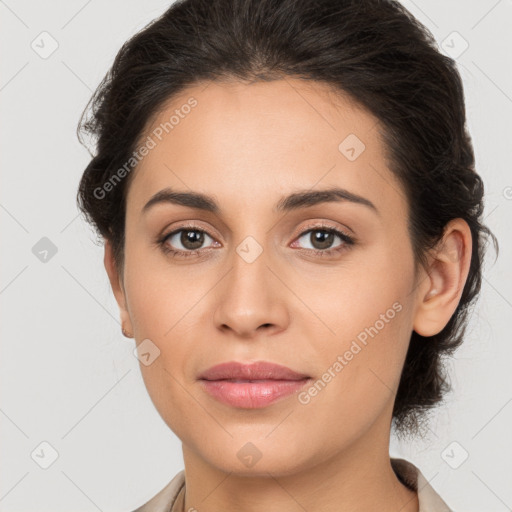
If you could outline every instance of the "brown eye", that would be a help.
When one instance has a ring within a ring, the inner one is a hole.
[[[306,246],[303,245],[303,248],[323,251],[333,249],[339,246],[343,245],[347,242],[346,237],[343,233],[338,232],[337,230],[317,229],[307,231],[300,236],[298,240],[304,239]],[[336,237],[342,242],[333,247]],[[312,247],[306,247],[308,242]]]
[[[312,231],[310,234],[310,240],[312,244],[315,249],[328,249],[332,245],[335,235],[331,233],[324,231]]]
[[[207,238],[213,241],[211,237],[202,230],[192,229],[181,229],[170,234],[165,238],[165,242],[169,245],[171,245],[174,250],[183,251],[192,251],[201,249]]]

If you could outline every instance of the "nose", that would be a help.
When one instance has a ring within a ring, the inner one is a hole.
[[[264,251],[253,261],[234,251],[231,261],[232,268],[217,287],[216,306],[214,317],[215,326],[219,329],[226,332],[231,331],[240,337],[251,338],[261,333],[272,334],[285,330],[288,326],[289,320],[289,311],[287,307],[286,286],[274,275],[276,271],[269,268],[269,259]]]

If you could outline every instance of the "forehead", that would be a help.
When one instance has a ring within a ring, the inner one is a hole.
[[[151,139],[152,148],[137,165],[128,196],[128,204],[140,211],[151,196],[166,187],[203,192],[223,199],[230,198],[232,208],[268,203],[295,189],[340,186],[367,197],[377,205],[388,200],[401,201],[400,186],[387,167],[377,119],[346,96],[323,83],[287,78],[282,80],[249,84],[238,82],[207,82],[190,87],[165,104],[141,137],[142,141]]]

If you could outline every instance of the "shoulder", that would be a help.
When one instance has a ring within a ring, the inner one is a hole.
[[[134,512],[169,512],[177,497],[180,491],[183,487],[185,483],[185,473],[183,469],[174,476],[174,477],[167,485],[148,501],[133,511]]]
[[[401,458],[391,458],[391,464],[399,479],[407,486],[417,492],[419,504],[419,512],[453,512],[438,494],[418,468],[413,463]]]

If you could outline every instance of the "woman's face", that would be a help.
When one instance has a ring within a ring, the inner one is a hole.
[[[212,83],[191,88],[168,104],[141,139],[148,147],[136,170],[127,195],[124,288],[117,296],[125,324],[140,345],[142,374],[150,396],[163,419],[183,442],[184,453],[226,472],[283,475],[316,465],[349,448],[359,454],[378,445],[387,451],[392,408],[414,321],[418,296],[425,291],[415,283],[412,247],[407,228],[408,210],[403,190],[387,167],[376,118],[342,97],[334,97],[324,85],[291,79],[250,85]],[[269,391],[269,382],[206,384],[199,376],[212,366],[227,362],[251,363],[257,361],[276,363],[310,378],[299,382],[282,382],[274,388],[294,391],[277,399]],[[172,201],[163,197],[144,208],[161,191],[208,196],[208,201]],[[227,403],[207,390],[224,389]],[[246,396],[252,391],[268,396],[254,400]],[[319,192],[336,188],[347,192],[327,195]]]

